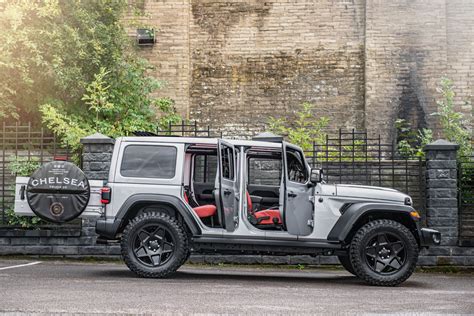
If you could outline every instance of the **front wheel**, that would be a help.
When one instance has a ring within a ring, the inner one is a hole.
[[[121,243],[121,251],[123,259],[130,270],[142,277],[155,278],[163,278],[173,273],[184,263],[189,250],[187,235],[179,222],[166,214],[152,212],[150,213],[144,213],[131,220],[123,232]]]
[[[355,274],[366,282],[371,285],[392,286],[398,285],[408,279],[414,271],[417,263],[419,250],[417,242],[410,230],[400,223],[392,220],[382,219],[369,222],[358,230],[351,242],[349,256]]]

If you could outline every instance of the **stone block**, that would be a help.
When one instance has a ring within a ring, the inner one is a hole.
[[[0,239],[0,246],[10,245],[10,238],[4,237],[6,238],[2,237]]]
[[[87,153],[111,153],[113,152],[113,148],[114,146],[110,144],[85,144],[84,147],[84,151],[83,149],[84,154]]]
[[[28,245],[30,246],[25,246],[25,250],[24,253],[30,255],[48,255],[52,254],[52,250],[53,248],[52,246],[40,245]]]
[[[434,218],[437,217],[456,217],[457,219],[458,213],[458,209],[454,207],[447,207],[449,208],[443,207],[429,207],[426,212],[427,216]]]
[[[306,255],[293,255],[289,256],[289,263],[292,265],[300,265],[298,264],[305,265],[317,265],[320,263],[320,259],[318,256],[314,257],[313,257]]]
[[[39,244],[42,245],[65,245],[67,241],[67,238],[65,237],[40,237],[39,240]]]
[[[83,161],[86,162],[95,162],[93,161],[99,162],[110,163],[112,155],[112,153],[108,152],[93,153],[89,152],[83,154]]]
[[[427,198],[434,198],[432,199],[441,198],[451,198],[456,199],[458,193],[456,189],[452,188],[453,189],[447,188],[439,188],[435,189],[431,189],[427,191]]]
[[[90,256],[97,255],[105,255],[107,254],[107,250],[105,245],[99,245],[101,246],[96,245],[98,246],[84,246],[78,247],[79,252],[77,253],[80,255],[92,255]]]
[[[437,263],[437,256],[420,256],[417,263],[418,266],[435,266]]]
[[[452,171],[454,170],[450,169],[431,169],[427,170],[427,177],[430,179],[456,179],[456,174],[453,174]]]
[[[262,264],[272,264],[281,265],[290,264],[290,256],[269,256],[263,255],[261,259]]]
[[[205,262],[205,256],[200,254],[192,254],[189,259],[188,261],[189,263],[200,264],[204,264]]]
[[[72,246],[68,245],[70,246],[57,246],[53,247],[53,249],[52,253],[56,255],[75,255],[79,254],[79,247],[77,246]]]
[[[452,255],[469,256],[473,256],[474,258],[474,247],[451,247]]]
[[[427,164],[427,169],[455,169],[457,168],[457,164],[456,160],[428,160],[426,164]]]
[[[15,246],[17,245],[13,246],[0,247],[0,255],[13,255],[22,254],[26,254],[25,247],[26,246]]]
[[[107,254],[110,255],[120,255],[121,253],[121,247],[118,245],[111,245],[107,246]]]
[[[427,222],[430,226],[431,227],[458,227],[458,220],[457,218],[443,217],[432,217],[428,216],[427,218]]]
[[[96,232],[95,231],[95,227],[85,226],[87,227],[82,227],[81,233],[82,231],[82,236],[97,236]]]
[[[429,209],[433,207],[448,208],[455,208],[458,206],[458,202],[456,198],[431,198],[427,199],[427,208]]]
[[[428,160],[455,160],[456,158],[456,151],[452,150],[454,151],[430,151],[426,153],[426,156]]]
[[[105,171],[109,170],[110,165],[108,163],[92,161],[90,162],[89,163],[89,170],[92,171]]]
[[[26,237],[28,238],[22,237],[12,237],[11,240],[11,245],[38,245],[39,243],[39,238],[35,237]]]
[[[336,257],[338,256],[319,256],[320,264],[323,265],[331,265],[338,264],[339,266],[340,262],[338,258]]]
[[[456,188],[457,186],[457,180],[453,179],[427,179],[427,190],[429,190],[433,188]]]

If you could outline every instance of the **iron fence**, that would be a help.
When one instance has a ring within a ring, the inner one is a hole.
[[[180,124],[173,124],[169,123],[166,129],[161,129],[157,130],[156,135],[159,136],[171,136],[194,137],[222,137],[222,133],[211,129],[209,125],[203,126],[196,121],[186,121],[182,120]]]
[[[474,246],[474,155],[466,157],[460,157],[458,160],[458,198],[459,220],[459,237],[460,245],[465,246]]]
[[[336,133],[327,135],[322,143],[313,142],[312,150],[306,152],[309,161],[312,166],[322,168],[324,173],[324,178],[327,182],[339,184],[341,183],[378,186],[397,189],[411,196],[415,207],[420,210],[425,220],[425,170],[424,161],[421,157],[404,155],[399,153],[395,144],[391,143],[383,143],[380,136],[370,138],[366,131],[346,131],[340,130]]]
[[[0,157],[0,228],[4,227],[15,228],[20,224],[13,223],[11,211],[13,207],[15,196],[15,181],[16,175],[10,168],[13,162],[18,161],[22,163],[31,162],[35,162],[42,164],[56,159],[69,160],[72,154],[69,148],[61,145],[53,134],[47,130],[41,127],[37,128],[33,127],[31,123],[10,125],[6,122],[2,122],[1,126],[0,135],[1,148]],[[58,226],[45,223],[36,227],[49,228]],[[68,225],[78,225],[76,222]]]

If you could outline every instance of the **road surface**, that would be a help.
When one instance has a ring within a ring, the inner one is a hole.
[[[325,314],[329,313],[372,314],[395,313],[401,314],[412,313],[420,314],[449,313],[474,314],[474,274],[463,274],[417,273],[399,287],[389,288],[367,286],[343,270],[309,269],[300,270],[245,267],[192,266],[183,266],[174,277],[162,280],[136,278],[122,263],[109,263],[59,262],[35,260],[0,260],[0,313],[27,314],[35,313],[134,314],[187,314],[191,313],[260,314]]]

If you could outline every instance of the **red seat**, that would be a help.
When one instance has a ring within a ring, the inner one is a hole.
[[[250,194],[246,191],[248,209],[250,213],[254,215],[257,220],[257,224],[260,225],[281,225],[282,223],[281,215],[279,210],[277,209],[272,209],[256,211],[257,212],[253,211],[253,207]]]
[[[202,206],[198,206],[193,208],[193,209],[200,218],[204,218],[212,216],[216,214],[217,210],[216,206],[214,205],[204,205]],[[186,193],[185,192],[184,197],[185,201],[189,204],[189,199]]]
[[[203,218],[215,215],[217,210],[216,206],[214,205],[202,205],[204,206],[199,206],[192,209],[197,213],[197,215],[201,218]]]

